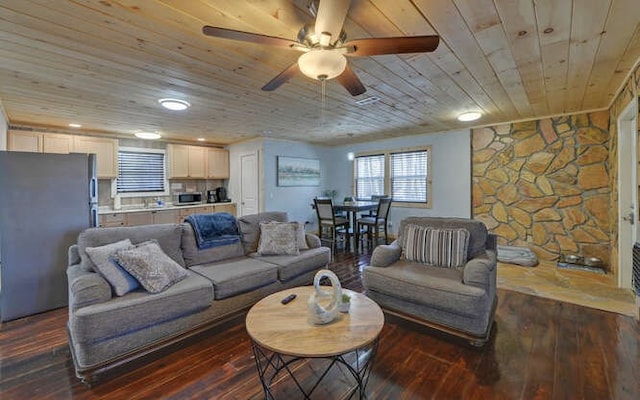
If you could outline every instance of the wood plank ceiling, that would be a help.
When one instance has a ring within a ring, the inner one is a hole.
[[[307,141],[332,145],[397,136],[468,128],[472,124],[456,121],[458,113],[477,109],[485,114],[475,125],[482,125],[606,108],[640,56],[640,9],[637,0],[353,0],[344,28],[349,38],[439,34],[442,43],[434,53],[350,58],[349,63],[367,88],[367,93],[353,98],[335,81],[326,82],[327,104],[322,112],[319,82],[301,76],[293,79],[272,93],[259,88],[297,59],[298,54],[289,50],[207,37],[200,32],[204,24],[293,39],[301,27],[314,20],[307,8],[309,0],[56,0],[0,0],[0,100],[11,125],[65,129],[70,122],[82,123],[84,131],[127,136],[137,130],[158,131],[169,139],[190,140],[203,136],[210,143],[227,144],[258,136]],[[193,107],[181,113],[161,109],[156,100],[167,96],[187,99]],[[375,96],[381,100],[371,105],[358,105],[354,101]]]

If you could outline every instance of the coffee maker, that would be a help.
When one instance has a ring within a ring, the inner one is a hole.
[[[218,202],[230,202],[230,199],[228,199],[227,194],[226,188],[222,187],[218,187],[215,192],[217,199]]]
[[[218,198],[215,190],[207,190],[207,203],[216,203],[218,202]]]

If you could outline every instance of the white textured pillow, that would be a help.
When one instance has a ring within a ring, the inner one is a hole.
[[[144,242],[131,249],[118,251],[114,257],[120,266],[127,270],[131,275],[135,277],[146,290],[152,293],[162,292],[174,284],[182,280],[188,275],[187,271],[176,262],[163,252],[156,240]]]
[[[309,249],[309,247],[306,241],[305,225],[304,222],[297,222],[298,226],[297,233],[297,241],[298,249],[300,250],[304,250]]]
[[[404,252],[405,260],[418,262],[433,266],[450,267],[448,268],[463,266],[466,262],[467,249],[469,241],[469,234],[468,230],[462,228],[458,229],[439,229],[410,224],[405,229],[406,234]]]
[[[97,247],[87,247],[85,250],[87,254],[96,267],[98,273],[104,277],[109,283],[117,296],[121,296],[139,287],[139,282],[111,258],[117,251],[129,249],[134,247],[129,239],[126,239],[121,241]]]
[[[260,222],[260,237],[257,252],[260,255],[299,255],[297,232],[299,226],[297,222],[275,222]]]

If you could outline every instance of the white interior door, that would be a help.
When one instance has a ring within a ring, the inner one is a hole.
[[[241,200],[239,206],[239,216],[254,214],[259,212],[259,172],[258,155],[257,151],[252,153],[242,154],[240,157],[240,164],[241,168],[240,175],[241,180],[240,185],[240,194]]]
[[[638,183],[638,160],[637,105],[637,101],[632,101],[625,109],[618,119],[618,152],[619,156],[618,205],[619,218],[618,231],[618,259],[619,263],[618,286],[624,288],[631,288],[632,280],[632,254],[633,244],[640,239],[640,225],[638,221],[638,194],[639,190]]]

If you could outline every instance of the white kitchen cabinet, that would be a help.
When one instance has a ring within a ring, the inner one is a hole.
[[[224,149],[214,148],[207,148],[207,178],[212,179],[229,179],[229,155],[228,151]]]

